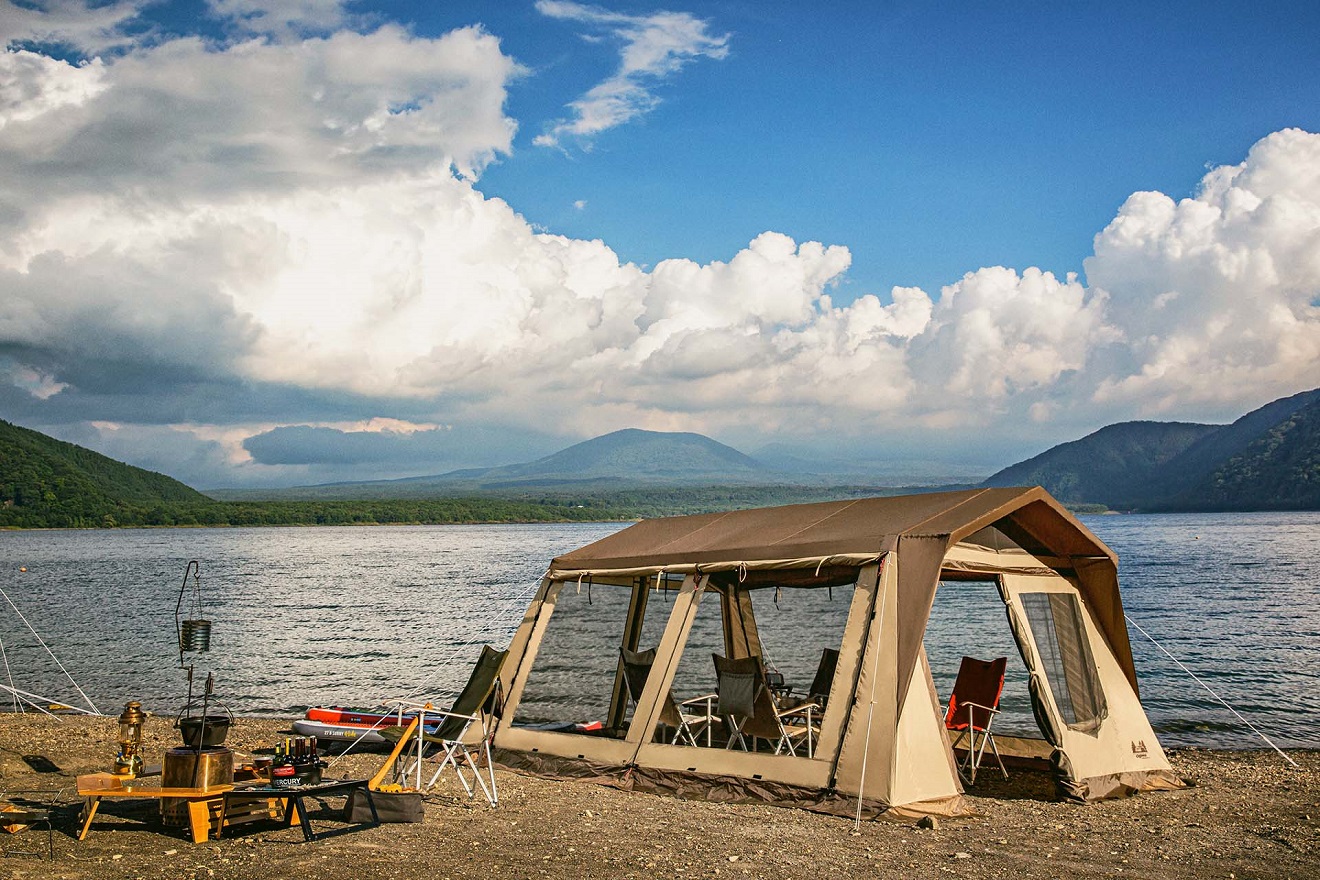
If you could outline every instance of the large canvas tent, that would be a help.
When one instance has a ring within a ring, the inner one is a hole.
[[[1116,555],[1041,488],[986,489],[798,505],[644,521],[553,560],[514,637],[504,671],[507,702],[493,738],[499,762],[516,769],[709,799],[766,801],[848,814],[959,814],[963,791],[923,641],[937,587],[961,580],[991,581],[996,587],[1028,676],[1031,706],[1061,791],[1078,801],[1180,787],[1142,709],[1119,592]],[[712,723],[696,741],[669,736],[675,687],[709,665],[711,652],[734,658],[761,656],[766,651],[757,613],[788,594],[851,597],[802,616],[783,637],[839,650],[811,755],[728,749]],[[639,696],[629,701],[620,650],[637,651],[653,640],[654,660]],[[545,715],[594,694],[601,725]],[[703,618],[710,631],[705,654],[697,643]],[[821,629],[830,611],[837,625]]]

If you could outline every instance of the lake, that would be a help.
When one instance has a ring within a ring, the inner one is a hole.
[[[210,653],[189,656],[199,681],[213,671],[218,699],[238,714],[298,714],[310,704],[370,705],[389,697],[451,691],[461,684],[482,642],[505,646],[551,557],[614,532],[621,524],[515,525],[0,532],[0,583],[13,605],[0,598],[1,682],[54,700],[83,704],[55,657],[101,712],[117,713],[130,698],[161,714],[177,712],[186,701],[187,684],[176,647],[175,611],[188,560],[200,560],[200,605],[213,627]],[[1320,513],[1144,515],[1086,517],[1083,521],[1120,555],[1126,613],[1186,666],[1282,747],[1320,747],[1307,707],[1320,681]],[[962,653],[1012,657],[1004,698],[1003,731],[1034,732],[1022,671],[996,596],[974,585],[951,584],[939,592],[926,641],[938,689],[946,695]],[[1264,745],[1134,627],[1130,633],[1146,709],[1165,745],[1246,748]],[[767,652],[791,682],[809,680],[820,648],[811,638],[767,637]],[[186,618],[196,596],[190,579],[183,604]],[[675,689],[702,686],[679,679]],[[22,617],[50,648],[48,654]],[[828,602],[824,594],[799,601]]]

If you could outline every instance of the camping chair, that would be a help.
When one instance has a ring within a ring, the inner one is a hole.
[[[808,699],[820,706],[822,710],[826,708],[839,657],[839,650],[832,648],[824,648],[818,667],[808,692]]]
[[[760,657],[730,659],[712,653],[718,684],[718,713],[723,717],[730,732],[725,749],[731,749],[735,744],[748,751],[747,735],[753,737],[753,751],[756,739],[772,740],[776,742],[774,753],[796,755],[798,746],[805,744],[807,757],[813,757],[814,741],[819,732],[812,716],[820,707],[810,702],[788,709],[777,709],[770,689],[766,683]]]
[[[397,765],[396,777],[402,782],[415,772],[417,789],[428,790],[433,787],[443,771],[451,765],[469,798],[475,797],[475,789],[465,776],[464,767],[471,770],[476,783],[492,807],[497,806],[497,791],[490,749],[490,732],[486,725],[485,716],[499,711],[498,677],[508,651],[498,651],[485,645],[468,681],[448,711],[438,710],[429,705],[398,705],[401,714],[407,709],[415,712],[418,719],[416,727],[417,746],[414,754],[403,764]],[[489,785],[464,739],[474,722],[480,726]],[[422,762],[432,745],[441,755],[441,763],[426,783],[422,784]],[[428,718],[438,723],[427,732]],[[381,732],[387,736],[395,731],[388,729]],[[397,735],[404,735],[401,726]]]
[[[958,732],[958,736],[951,746],[955,748],[966,738],[970,737],[967,754],[959,766],[959,772],[973,784],[987,744],[992,750],[1006,780],[1008,775],[991,732],[993,717],[999,712],[998,706],[1004,683],[1007,659],[1002,657],[991,661],[983,661],[963,656],[945,716],[945,729]]]
[[[817,670],[809,687],[806,698],[797,700],[792,706],[796,707],[809,703],[813,703],[823,712],[827,706],[828,697],[831,689],[839,655],[839,650],[831,648],[824,648],[822,653]],[[785,704],[780,708],[787,708]]]
[[[707,746],[710,742],[709,727],[713,717],[711,709],[714,698],[713,694],[694,698],[678,703],[670,689],[661,708],[659,723],[676,730],[669,743],[678,744],[685,742],[694,747],[698,745],[696,738],[704,729],[707,733]],[[656,652],[654,648],[641,652],[634,652],[622,647],[620,651],[627,697],[635,709],[639,701],[654,662]],[[704,714],[698,715],[685,710],[704,704]]]

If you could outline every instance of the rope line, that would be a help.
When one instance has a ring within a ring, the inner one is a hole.
[[[0,656],[3,656],[5,669],[11,691],[14,687],[14,683],[11,669],[2,639],[0,639]],[[22,709],[18,700],[17,694],[14,694],[14,709],[16,713],[21,713]]]
[[[507,642],[521,621],[510,625],[509,621],[513,614],[525,611],[527,603],[539,589],[542,581],[539,577],[530,588],[526,587],[495,602],[495,611],[489,620],[468,630],[451,641],[435,660],[435,665],[445,669],[462,662],[464,654],[469,653],[474,646],[492,641],[490,636],[498,631]],[[400,698],[383,699],[378,705],[383,706],[401,700],[414,700],[429,684],[421,684]],[[456,689],[451,689],[430,694],[431,698],[456,696]]]
[[[1155,645],[1173,662],[1206,690],[1213,698],[1227,709],[1237,718],[1264,741],[1291,765],[1295,768],[1299,766],[1295,761],[1284,752],[1267,736],[1229,704],[1205,682],[1175,657],[1157,641],[1148,632],[1129,616],[1125,614],[1125,619]]]
[[[93,711],[89,714],[103,715],[86,694],[36,631],[4,590],[0,587],[0,593],[18,616],[32,633],[42,647],[52,659]]]
[[[40,701],[50,704],[61,704],[56,700],[19,689],[0,684],[0,690],[9,692],[43,713],[54,717],[52,713],[35,701]],[[68,706],[69,710],[80,714],[101,716],[99,712],[93,712],[73,706]]]

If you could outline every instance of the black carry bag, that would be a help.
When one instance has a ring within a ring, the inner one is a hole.
[[[383,823],[415,823],[422,822],[424,818],[423,800],[421,792],[384,792],[376,791],[371,793],[371,800],[375,807],[379,821]],[[360,789],[353,789],[348,796],[344,809],[344,821],[351,823],[368,823],[372,821],[371,808],[367,801],[366,792]]]

